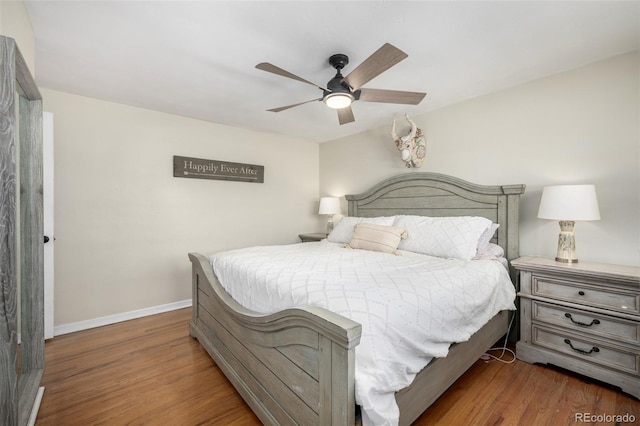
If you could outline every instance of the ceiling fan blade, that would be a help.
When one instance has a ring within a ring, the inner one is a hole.
[[[314,99],[302,102],[295,104],[284,106],[267,110],[267,111],[274,112],[279,112],[288,109],[311,102],[318,101],[322,100],[322,98],[317,98],[319,99]]]
[[[380,102],[384,103],[407,104],[416,105],[420,103],[426,95],[426,93],[388,90],[378,89],[364,89],[360,89],[360,96],[358,100],[368,102]]]
[[[350,106],[343,108],[335,110],[337,111],[340,125],[346,124],[352,122],[356,121],[355,120],[351,106]]]
[[[356,90],[391,67],[408,57],[408,55],[399,49],[386,42],[382,47],[375,52],[366,59],[345,77],[344,81],[354,90]]]
[[[269,63],[264,62],[256,65],[255,68],[264,71],[272,73],[278,75],[296,80],[304,83],[312,85],[322,90],[327,90],[327,89],[312,82],[302,78],[283,69]]]

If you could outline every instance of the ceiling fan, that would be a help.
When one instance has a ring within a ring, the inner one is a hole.
[[[336,109],[340,125],[355,121],[351,105],[355,101],[391,103],[418,105],[427,93],[362,88],[362,86],[409,56],[405,53],[387,42],[384,45],[366,59],[344,78],[341,71],[349,62],[348,56],[343,54],[337,54],[330,56],[329,62],[337,71],[336,75],[324,87],[300,77],[269,63],[264,62],[256,65],[257,69],[293,79],[316,87],[323,91],[322,97],[294,104],[271,109],[267,111],[277,112],[315,101],[322,101],[330,108]]]

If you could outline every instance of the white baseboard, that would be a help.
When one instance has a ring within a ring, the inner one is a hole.
[[[63,324],[54,327],[54,336],[66,334],[112,324],[161,313],[189,307],[192,305],[192,300],[188,299],[163,305],[117,314],[97,318],[73,323]]]

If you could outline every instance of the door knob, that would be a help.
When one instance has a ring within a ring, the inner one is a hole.
[[[44,243],[46,243],[50,241],[50,238],[48,236],[44,236]]]

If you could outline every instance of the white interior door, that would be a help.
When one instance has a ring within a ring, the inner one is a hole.
[[[54,219],[54,123],[54,118],[53,113],[47,112],[43,112],[43,199],[44,245],[44,338],[47,339],[53,338],[54,334]]]

